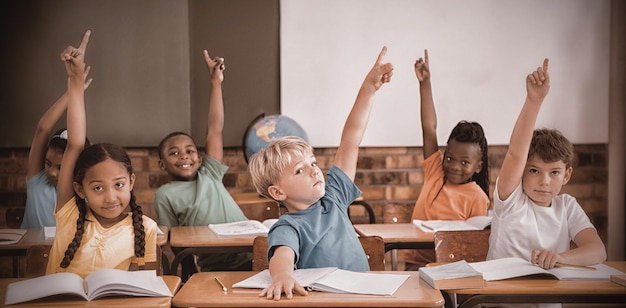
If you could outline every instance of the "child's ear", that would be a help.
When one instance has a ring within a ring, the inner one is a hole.
[[[275,200],[278,201],[282,201],[286,199],[286,196],[279,187],[275,185],[271,185],[268,189],[268,192],[271,197]]]
[[[159,159],[158,164],[160,168],[160,169],[164,170],[165,169],[165,165],[163,159]]]
[[[481,172],[483,167],[483,163],[481,160],[477,165],[475,172],[477,174]]]
[[[133,189],[136,177],[134,173],[133,173],[131,174],[130,175],[130,190],[132,191]]]
[[[73,182],[73,187],[75,192],[81,199],[85,199],[86,195],[83,188],[79,183],[75,182]]]
[[[571,167],[566,168],[563,180],[563,186],[567,184],[571,178],[573,171],[573,167],[569,166]]]

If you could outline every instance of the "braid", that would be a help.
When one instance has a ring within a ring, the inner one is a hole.
[[[76,204],[79,211],[79,215],[76,222],[76,232],[74,237],[72,241],[68,246],[65,252],[65,256],[61,262],[61,268],[67,268],[70,264],[74,257],[77,250],[80,246],[84,232],[85,223],[87,219],[86,218],[86,204],[84,199],[76,197]]]
[[[141,268],[145,263],[144,259],[145,255],[145,232],[143,224],[143,214],[142,207],[136,203],[136,198],[133,192],[131,190],[131,198],[129,203],[132,211],[132,216],[135,238],[135,255],[138,260],[138,264]]]

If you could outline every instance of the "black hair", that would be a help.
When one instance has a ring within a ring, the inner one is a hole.
[[[187,136],[193,141],[193,137],[189,134],[184,132],[179,131],[175,131],[175,132],[170,133],[161,140],[158,146],[158,150],[159,158],[162,159],[163,159],[163,155],[162,151],[166,141],[176,136],[182,135]]]
[[[53,149],[59,152],[64,153],[65,150],[67,146],[67,131],[66,127],[61,129],[57,130],[52,136],[48,144],[48,149]],[[85,147],[87,147],[91,145],[91,143],[87,137],[85,140]]]
[[[470,179],[470,181],[475,181],[489,198],[489,188],[490,182],[489,178],[488,157],[488,144],[482,127],[478,122],[460,121],[453,129],[448,139],[448,143],[452,140],[464,143],[475,143],[479,145],[481,152],[482,169],[479,173],[475,173]]]

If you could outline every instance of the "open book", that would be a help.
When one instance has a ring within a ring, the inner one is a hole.
[[[464,221],[462,220],[413,220],[414,225],[418,227],[425,232],[448,231],[467,230],[482,230],[491,224],[492,217],[488,216],[473,216]]]
[[[269,229],[278,219],[268,219],[261,222],[254,220],[246,220],[234,222],[227,223],[213,224],[209,224],[208,227],[219,237],[253,236],[265,235],[268,233]]]
[[[464,259],[460,261],[454,262],[442,265],[435,266],[419,267],[419,277],[425,281],[434,288],[442,290],[453,289],[476,288],[483,288],[484,282],[482,274],[469,265]]]
[[[92,273],[83,279],[77,274],[68,272],[51,274],[8,284],[5,301],[5,305],[20,303],[55,295],[67,294],[81,297],[89,301],[100,297],[116,295],[145,296],[173,296],[162,277],[156,275],[156,270],[128,271],[113,269],[103,269]]]
[[[25,229],[0,229],[0,245],[3,245],[14,244],[20,241],[22,237],[26,234],[27,230]]]
[[[531,275],[547,275],[562,280],[591,279],[610,279],[611,275],[623,275],[626,274],[616,269],[604,264],[598,264],[590,266],[596,270],[581,269],[568,267],[557,267],[546,270],[526,260],[515,257],[510,257],[479,262],[468,263],[476,270],[482,273],[485,280],[489,281],[506,279]]]
[[[298,269],[294,271],[294,278],[304,287],[311,291],[318,291],[338,293],[347,293],[377,295],[391,295],[411,276],[407,274],[393,274],[362,272],[358,272],[343,270],[332,267],[322,268]],[[233,284],[232,288],[265,288],[271,285],[272,281],[268,268],[240,282]]]

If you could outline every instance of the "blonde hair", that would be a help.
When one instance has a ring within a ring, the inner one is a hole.
[[[268,191],[269,187],[279,182],[282,174],[285,169],[291,162],[294,158],[303,157],[308,153],[313,153],[313,149],[311,145],[302,138],[293,136],[288,136],[274,141],[267,146],[256,153],[250,158],[249,164],[249,168],[254,186],[258,193],[265,197],[272,199]]]

